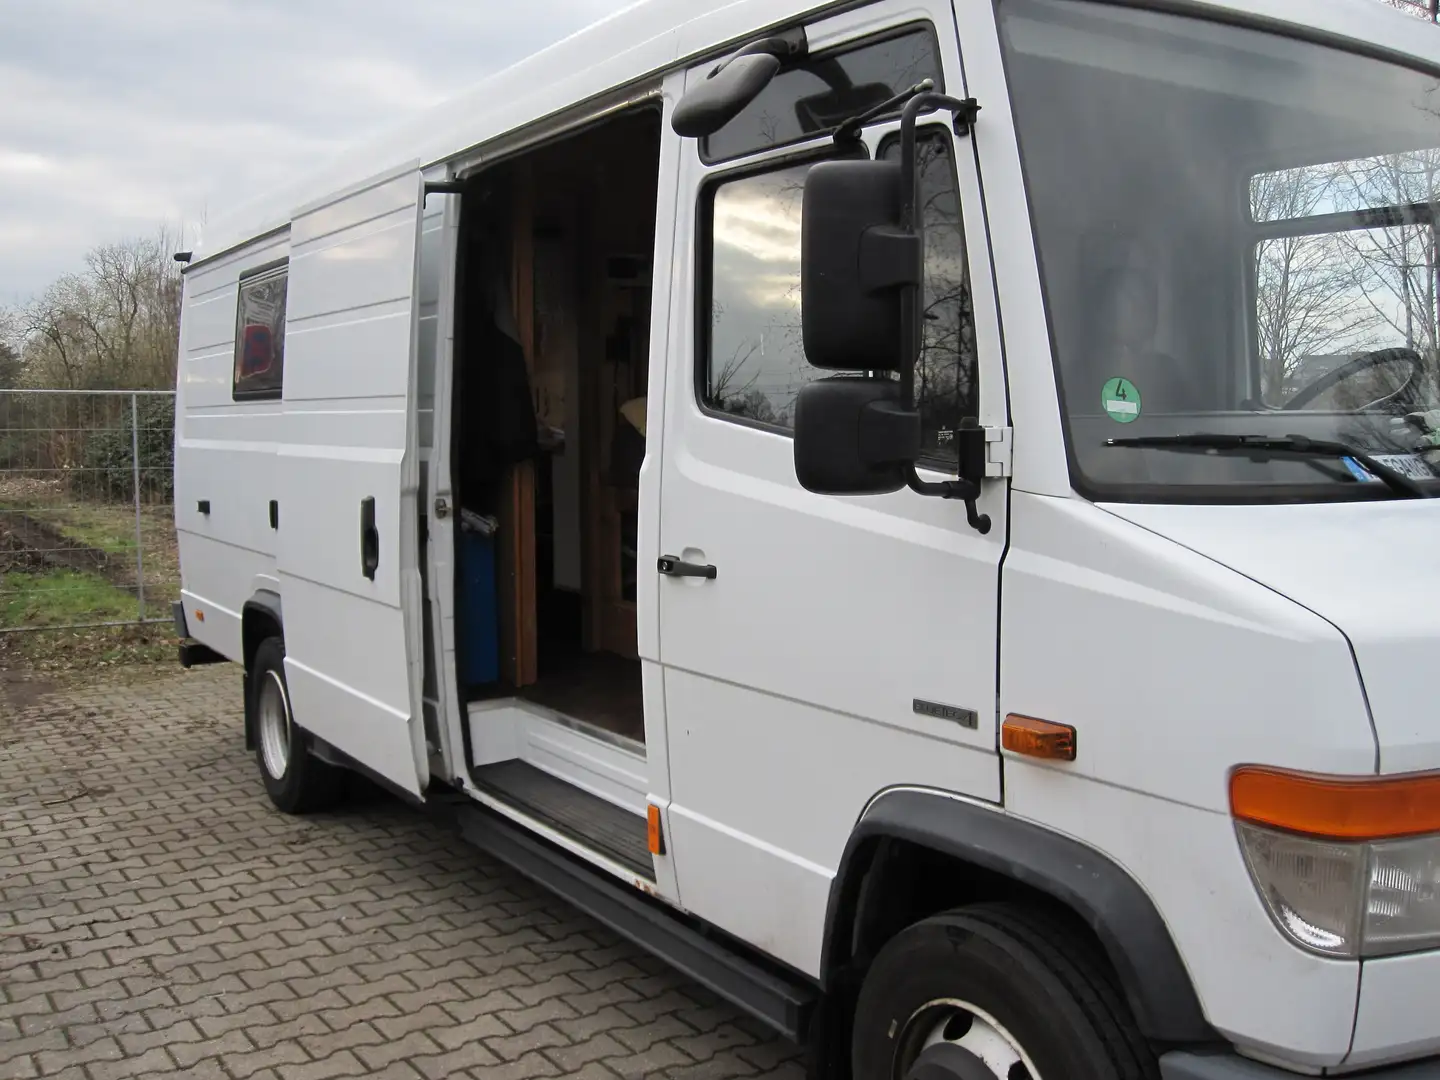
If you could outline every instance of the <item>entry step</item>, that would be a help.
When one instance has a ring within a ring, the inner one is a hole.
[[[514,760],[481,767],[473,772],[477,786],[491,795],[648,880],[654,881],[655,871],[647,840],[647,824],[644,818],[580,789],[525,762]]]

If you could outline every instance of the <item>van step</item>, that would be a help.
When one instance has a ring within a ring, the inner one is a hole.
[[[451,808],[458,826],[467,840],[669,964],[793,1042],[804,1043],[819,994],[815,986],[725,942],[729,940],[681,916],[614,877],[574,858],[491,809],[474,804]]]
[[[477,768],[472,775],[480,789],[601,854],[647,880],[655,881],[653,860],[648,848],[646,819],[578,788],[522,761],[513,760]]]

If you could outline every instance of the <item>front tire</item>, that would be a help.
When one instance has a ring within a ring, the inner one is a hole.
[[[319,760],[309,752],[303,733],[294,722],[284,670],[284,643],[279,637],[273,637],[263,641],[257,650],[248,676],[250,680],[251,727],[254,737],[256,761],[268,795],[275,806],[284,813],[298,815],[322,810],[334,805],[340,794],[343,777],[339,770]]]
[[[1158,1065],[1097,953],[1061,922],[1046,913],[1019,906],[997,904],[968,907],[927,919],[901,932],[881,949],[864,980],[855,1014],[851,1057],[855,1080],[1158,1080]]]

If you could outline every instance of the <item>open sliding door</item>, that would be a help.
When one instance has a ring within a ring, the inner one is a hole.
[[[413,165],[367,181],[342,196],[298,211],[292,224],[280,478],[278,557],[286,644],[286,670],[295,722],[400,789],[419,796],[430,778],[419,707],[423,648],[417,526],[418,460],[416,410],[418,247],[423,199],[422,173]]]

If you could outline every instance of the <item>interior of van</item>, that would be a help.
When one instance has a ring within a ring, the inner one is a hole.
[[[633,769],[634,784],[614,781],[634,761],[643,766],[645,729],[636,617],[639,475],[645,452],[651,279],[660,147],[660,112],[647,108],[630,112],[480,171],[465,183],[457,257],[452,456],[456,501],[456,668],[461,700],[467,707],[476,777],[553,823],[588,836],[606,809],[574,800],[576,783],[643,815],[643,768]],[[641,817],[638,852],[627,842],[612,854],[649,871]],[[624,831],[633,840],[635,818],[627,814]],[[571,733],[568,754],[561,746],[560,732]]]

